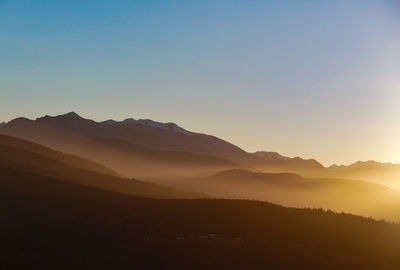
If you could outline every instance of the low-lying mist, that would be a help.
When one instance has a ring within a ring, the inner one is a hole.
[[[400,194],[396,191],[384,186],[359,180],[310,178],[304,178],[299,175],[288,173],[274,174],[253,172],[242,170],[229,170],[207,177],[200,177],[171,181],[168,183],[182,189],[204,193],[218,198],[243,199],[266,201],[286,206],[303,208],[306,207],[330,209],[339,212],[344,212],[393,221],[400,221]]]

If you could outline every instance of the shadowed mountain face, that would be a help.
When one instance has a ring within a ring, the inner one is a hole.
[[[114,172],[94,162],[78,157],[61,153],[31,142],[7,136],[0,135],[0,167],[20,171],[46,176],[49,176],[64,180],[108,190],[140,196],[158,198],[185,198],[200,197],[196,194],[181,192],[174,189],[132,179],[127,179],[121,178]]]
[[[82,144],[74,148],[73,152],[111,167],[126,176],[134,176],[140,178],[152,179],[189,176],[198,175],[210,175],[225,169],[237,167],[236,165],[229,161],[218,157],[203,155],[180,151],[166,151],[154,150],[142,147],[136,146],[126,140],[115,138],[98,138]]]
[[[400,221],[400,194],[384,186],[363,181],[339,179],[314,179],[304,178],[299,175],[290,173],[260,173],[243,170],[230,170],[222,172],[210,177],[188,179],[176,181],[173,184],[182,189],[204,193],[215,197],[235,199],[252,199],[272,202],[287,206],[298,207],[312,207],[316,208],[320,207],[337,211],[342,211],[376,218],[396,221]]]
[[[328,269],[339,269],[343,270],[358,269],[368,270],[377,269],[400,269],[399,251],[400,226],[348,215],[316,210],[305,210],[286,208],[259,202],[223,200],[159,200],[139,198],[100,190],[52,177],[6,168],[0,166],[0,210],[1,266],[5,269],[297,269],[315,270]]]
[[[62,153],[40,145],[24,140],[9,136],[0,135],[0,147],[1,151],[0,156],[4,162],[9,162],[14,161],[23,166],[35,169],[40,169],[41,166],[44,169],[48,168],[47,164],[41,163],[43,161],[48,161],[55,164],[63,164],[67,166],[108,175],[118,176],[117,173],[99,164],[77,156]]]
[[[18,118],[11,121],[0,129],[0,133],[29,140],[67,152],[73,147],[97,138],[115,138],[122,139],[136,146],[152,149],[167,151],[178,151],[189,152],[204,155],[209,155],[226,159],[239,164],[250,164],[262,161],[258,158],[225,141],[215,137],[186,131],[172,123],[166,124],[159,123],[148,120],[126,120],[121,122],[111,121],[112,120],[99,123],[92,120],[85,119],[74,113],[67,114],[53,117],[47,116],[37,119],[33,121],[25,118]]]

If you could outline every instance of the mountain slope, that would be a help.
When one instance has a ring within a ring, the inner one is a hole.
[[[64,180],[95,187],[102,189],[120,192],[139,196],[159,198],[184,198],[199,197],[197,194],[181,192],[174,189],[132,179],[120,178],[102,166],[88,160],[54,151],[48,148],[23,140],[6,136],[0,136],[0,166],[7,169],[27,172],[40,175],[49,176]]]
[[[0,129],[0,134],[3,134],[26,139],[32,141],[57,149],[67,152],[73,147],[99,137],[104,138],[116,138],[125,140],[139,147],[168,151],[181,151],[213,156],[227,159],[234,163],[246,165],[263,161],[258,158],[227,142],[212,136],[197,133],[175,132],[181,129],[175,125],[169,124],[173,128],[162,128],[155,126],[154,121],[152,125],[145,121],[124,121],[120,122],[112,121],[108,121],[99,123],[92,120],[85,119],[74,113],[67,114],[53,117],[47,116],[33,120],[35,121],[24,118],[18,118],[11,121]]]
[[[275,152],[258,151],[252,154],[264,160],[265,162],[257,166],[257,170],[258,169],[265,172],[288,172],[297,173],[301,174],[305,176],[319,176],[326,172],[326,168],[320,163],[314,159],[303,159],[299,157],[291,158],[283,156]]]
[[[9,136],[0,135],[0,147],[2,150],[1,156],[4,156],[9,159],[13,156],[16,150],[24,151],[39,155],[43,158],[45,157],[51,160],[56,160],[65,164],[69,166],[108,175],[118,176],[118,174],[104,166],[87,159],[72,155],[59,152],[35,143]],[[30,162],[34,162],[38,160],[30,159],[32,160],[26,159]],[[17,158],[23,158],[22,152]]]
[[[213,269],[303,269],[311,270],[330,269],[348,270],[353,269],[400,269],[399,251],[400,226],[353,216],[317,210],[305,210],[286,208],[259,202],[223,200],[158,200],[139,198],[100,190],[45,176],[0,167],[0,210],[1,264],[4,269]]]
[[[188,152],[176,151],[166,151],[154,150],[134,145],[126,140],[115,138],[97,138],[82,144],[74,148],[74,152],[82,156],[109,166],[124,175],[130,177],[134,176],[143,179],[165,177],[191,176],[200,174],[209,175],[221,170],[238,167],[230,161],[218,157],[196,154]]]

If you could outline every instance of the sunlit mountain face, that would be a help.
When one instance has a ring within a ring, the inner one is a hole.
[[[393,270],[400,270],[400,90],[400,4],[392,0],[373,1],[351,0],[323,1],[126,1],[58,1],[0,0],[0,269],[168,269]]]

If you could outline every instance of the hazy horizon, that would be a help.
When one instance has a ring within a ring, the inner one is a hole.
[[[400,9],[396,1],[338,1],[326,3],[318,1],[286,3],[275,1],[231,1],[191,3],[184,2],[98,1],[94,3],[41,1],[0,1],[0,122],[22,116],[33,119],[47,114],[56,115],[74,111],[84,117],[100,121],[110,119],[141,118],[164,122],[174,122],[186,129],[213,135],[228,141],[248,151],[275,151],[290,157],[314,158],[325,165],[348,164],[361,160],[400,163],[400,109],[397,103],[400,97]]]

